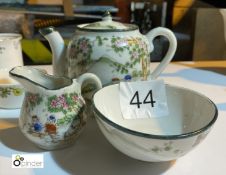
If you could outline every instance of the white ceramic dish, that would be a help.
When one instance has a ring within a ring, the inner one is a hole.
[[[1,47],[0,56],[0,69],[4,69],[7,68],[9,69],[16,66],[21,66],[23,65],[23,61],[21,43],[22,36],[21,34],[13,33],[0,33],[0,49]]]
[[[19,108],[22,106],[22,102],[24,97],[24,91],[21,85],[11,78],[9,76],[9,70],[7,69],[0,69],[0,108],[4,108],[9,109]]]
[[[122,116],[119,104],[119,95],[118,84],[107,86],[95,93],[93,100],[94,108],[94,112],[99,128],[110,143],[121,152],[133,158],[146,161],[156,162],[174,160],[186,154],[202,141],[209,132],[212,126],[216,121],[218,113],[216,106],[210,99],[194,91],[187,89],[169,85],[166,85],[166,91],[169,108],[169,116],[161,118],[143,119],[127,120],[122,118]]]

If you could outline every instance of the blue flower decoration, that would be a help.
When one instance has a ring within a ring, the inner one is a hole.
[[[54,115],[50,115],[47,120],[55,123],[56,121],[56,117]]]
[[[42,126],[41,123],[35,123],[33,126],[35,131],[38,132],[40,132],[42,130]]]
[[[131,80],[132,78],[132,76],[131,75],[127,75],[123,78],[126,80]]]

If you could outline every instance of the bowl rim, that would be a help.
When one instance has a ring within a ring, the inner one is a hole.
[[[92,101],[93,110],[95,114],[96,112],[95,118],[96,116],[98,117],[111,126],[120,130],[121,131],[128,133],[126,134],[131,134],[137,136],[148,138],[158,139],[165,140],[173,140],[186,138],[197,135],[203,132],[208,130],[214,124],[218,117],[218,110],[214,102],[211,100],[206,96],[198,92],[191,89],[186,88],[173,85],[166,84],[166,86],[172,87],[178,89],[182,89],[187,90],[200,96],[203,97],[208,100],[210,104],[213,105],[214,109],[214,115],[210,122],[208,123],[203,127],[197,130],[181,134],[171,135],[157,135],[145,133],[133,130],[120,125],[114,122],[107,118],[99,111],[95,105],[94,101],[94,97],[97,92],[101,90],[100,88],[93,96]],[[101,89],[107,88],[106,87],[118,85],[119,84],[112,84],[110,85],[105,86]]]
[[[0,88],[5,88],[10,87],[14,88],[15,87],[22,88],[23,86],[18,83],[13,83],[15,82],[11,83],[7,83],[3,84],[4,83],[1,84],[0,82]]]

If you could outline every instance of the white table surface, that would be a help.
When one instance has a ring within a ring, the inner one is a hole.
[[[93,117],[89,118],[88,122],[84,131],[73,146],[65,149],[53,151],[45,151],[38,148],[27,140],[22,134],[18,128],[17,124],[20,111],[19,109],[13,110],[6,110],[0,109],[0,175],[25,175],[29,174],[42,175],[63,175],[67,174],[84,175],[161,175],[222,175],[226,174],[226,75],[226,66],[221,67],[221,71],[225,68],[224,74],[215,73],[210,71],[192,68],[193,63],[191,62],[184,66],[183,64],[171,63],[162,74],[161,77],[167,83],[190,88],[199,92],[207,96],[216,103],[219,111],[219,117],[210,133],[204,141],[191,152],[175,161],[156,163],[144,162],[130,158],[116,150],[104,137],[97,126],[96,122]],[[11,168],[11,154],[24,154],[26,153],[38,153],[44,155],[44,169],[15,169]],[[50,72],[52,72],[50,66],[41,66]],[[152,62],[153,69],[157,65]]]

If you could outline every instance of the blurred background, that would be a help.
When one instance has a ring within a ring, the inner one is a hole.
[[[55,26],[64,37],[66,44],[74,32],[77,24],[93,22],[100,20],[103,14],[106,10],[110,11],[115,20],[125,23],[132,23],[139,26],[141,33],[145,34],[151,29],[160,26],[166,27],[172,30],[176,35],[178,42],[178,49],[172,61],[211,60],[222,60],[226,59],[226,1],[204,0],[146,0],[144,1],[138,0],[62,0],[0,0],[0,33],[21,33],[23,36],[22,44],[24,63],[28,65],[33,64],[51,64],[51,51],[48,43],[38,32],[39,28],[50,26]],[[167,50],[168,44],[167,39],[159,37],[155,41],[155,50],[151,55],[152,61],[160,61]]]

